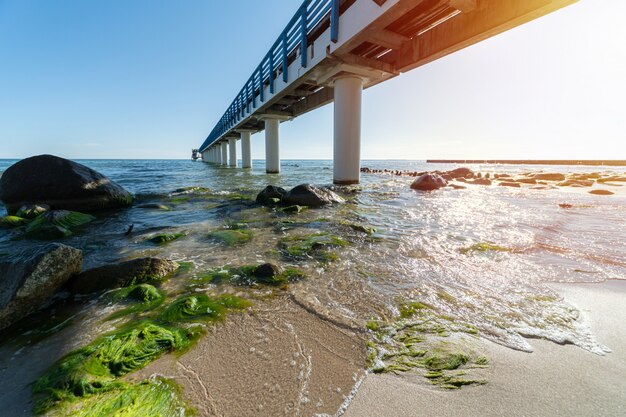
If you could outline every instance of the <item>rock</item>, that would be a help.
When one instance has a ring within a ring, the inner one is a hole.
[[[70,291],[74,294],[87,294],[109,289],[123,287],[136,284],[160,282],[178,269],[179,265],[177,262],[169,260],[156,258],[142,258],[111,265],[107,265],[86,271],[78,275],[71,280],[69,287]]]
[[[21,217],[27,219],[33,219],[42,214],[50,210],[50,206],[43,204],[40,205],[36,204],[30,204],[22,206],[17,212],[15,216]]]
[[[501,186],[512,187],[520,188],[521,186],[519,183],[515,182],[501,182],[497,185]]]
[[[29,204],[47,205],[52,209],[62,209],[85,212],[91,212],[130,206],[132,202],[132,195],[122,187],[101,174],[85,166],[72,161],[50,155],[41,155],[22,160],[11,166],[5,171],[0,179],[0,198],[5,204],[9,214],[14,214],[23,206]]]
[[[26,229],[26,236],[39,239],[54,239],[68,237],[74,234],[77,229],[95,219],[95,217],[90,215],[81,213],[64,210],[51,210],[40,215],[35,219],[29,223]]]
[[[611,176],[603,178],[596,180],[600,183],[613,182],[626,182],[626,177],[616,176]]]
[[[474,173],[471,169],[464,167],[463,167],[455,169],[446,172],[444,173],[449,175],[453,178],[457,178],[461,177],[466,178],[472,178],[474,177]]]
[[[574,180],[570,179],[556,184],[557,186],[564,187],[591,187],[594,183],[594,181],[588,180]]]
[[[533,178],[517,178],[513,181],[520,183],[526,184],[530,184],[534,185],[537,184],[537,180]]]
[[[561,203],[560,202],[559,207],[565,209],[570,209],[574,207],[572,204],[566,203]]]
[[[614,193],[608,190],[598,189],[594,190],[589,191],[590,194],[596,195],[600,195],[604,196],[613,195]]]
[[[334,203],[340,203],[344,202],[343,198],[332,191],[309,184],[304,184],[296,186],[283,196],[282,204],[290,206],[292,205],[296,205],[312,207],[319,207]]]
[[[270,205],[276,203],[276,198],[280,202],[287,193],[285,189],[271,185],[269,185],[256,196],[256,202],[262,204],[266,205]]]
[[[256,267],[253,272],[253,275],[260,278],[271,278],[278,275],[282,272],[280,268],[276,265],[269,263],[265,263]]]
[[[470,184],[479,185],[483,185],[487,186],[492,185],[492,181],[486,178],[477,178],[473,180],[468,180],[467,183]]]
[[[534,180],[555,181],[564,181],[565,179],[565,175],[560,173],[537,173],[533,175]]]
[[[415,190],[424,191],[430,191],[438,189],[447,186],[447,181],[438,174],[430,173],[426,173],[419,177],[411,184],[411,188]]]
[[[0,330],[43,307],[60,288],[74,275],[79,273],[82,267],[82,251],[65,245],[55,243],[45,245],[39,248],[35,252],[31,249],[15,256],[11,260],[0,262]]]
[[[455,184],[449,184],[450,187],[456,190],[466,189],[467,187],[461,185]]]

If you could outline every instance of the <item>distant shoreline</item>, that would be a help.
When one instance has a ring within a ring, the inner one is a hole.
[[[493,159],[489,160],[427,160],[426,163],[446,163],[469,164],[500,164],[523,165],[571,165],[594,166],[626,166],[626,160],[496,160]]]

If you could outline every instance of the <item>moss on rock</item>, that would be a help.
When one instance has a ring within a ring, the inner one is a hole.
[[[511,249],[488,242],[480,242],[474,244],[470,246],[459,249],[459,253],[466,254],[473,252],[487,252],[491,251],[504,252],[510,252]]]
[[[300,235],[293,235],[285,237],[279,242],[283,255],[291,259],[300,260],[309,258],[313,258],[320,261],[330,261],[335,260],[338,256],[330,249],[348,246],[348,242],[344,239],[338,236],[328,233],[321,232],[317,233]]]
[[[224,229],[220,230],[216,230],[209,233],[208,237],[213,240],[217,241],[227,246],[234,246],[244,244],[248,242],[252,239],[253,233],[251,230],[245,229]]]
[[[95,217],[88,214],[64,210],[54,210],[42,214],[36,217],[33,221],[29,223],[26,229],[26,236],[29,237],[44,239],[53,239],[67,237],[72,235],[81,227],[95,220]]]
[[[165,233],[161,234],[158,234],[148,239],[149,242],[160,245],[164,245],[178,239],[186,236],[186,234],[184,233],[178,233],[170,234]]]
[[[14,228],[26,225],[29,221],[27,219],[16,216],[7,215],[9,216],[0,217],[0,227],[7,228]]]

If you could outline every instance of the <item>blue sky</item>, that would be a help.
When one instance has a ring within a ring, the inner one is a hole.
[[[130,0],[88,1],[0,0],[0,157],[24,157],[44,152],[71,158],[188,158],[191,148],[199,146],[300,3],[293,0],[186,1]],[[490,158],[529,158],[626,159],[626,49],[625,2],[617,0],[584,0],[570,7],[365,91],[364,95],[362,153],[363,159]],[[281,126],[281,158],[332,158],[332,104]],[[263,135],[253,135],[253,158],[264,158]]]

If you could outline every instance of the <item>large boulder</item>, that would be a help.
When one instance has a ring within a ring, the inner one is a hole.
[[[439,189],[446,186],[447,182],[444,178],[437,174],[433,173],[425,173],[419,177],[411,184],[411,188],[415,190],[424,191],[430,191],[434,190]]]
[[[85,166],[69,160],[50,155],[41,155],[25,159],[18,162],[7,169],[0,179],[0,198],[5,204],[9,214],[15,214],[22,206],[30,204],[46,205],[53,209],[62,209],[83,212],[88,212],[125,207],[132,204],[132,195],[122,187],[101,174]]]
[[[88,294],[109,289],[118,288],[138,284],[159,282],[163,280],[178,269],[180,265],[177,262],[165,259],[153,258],[141,258],[116,264],[103,266],[86,271],[74,277],[71,281],[69,287],[70,291],[74,294]]]
[[[80,273],[82,266],[82,252],[74,248],[56,243],[42,246],[34,252],[30,250],[14,256],[9,260],[0,262],[0,329],[4,328],[39,309],[74,275]]]
[[[344,202],[343,198],[332,191],[327,189],[318,187],[310,184],[303,184],[295,187],[285,194],[282,200],[282,204],[289,206],[295,205],[313,207],[319,207],[334,203],[340,203]]]
[[[271,185],[269,185],[256,196],[256,202],[262,204],[266,205],[270,205],[276,203],[280,203],[287,192],[285,189]]]
[[[468,178],[473,178],[475,174],[472,170],[466,167],[460,167],[462,168],[457,168],[453,170],[447,171],[443,173],[448,175],[452,178],[461,178],[459,177]]]

